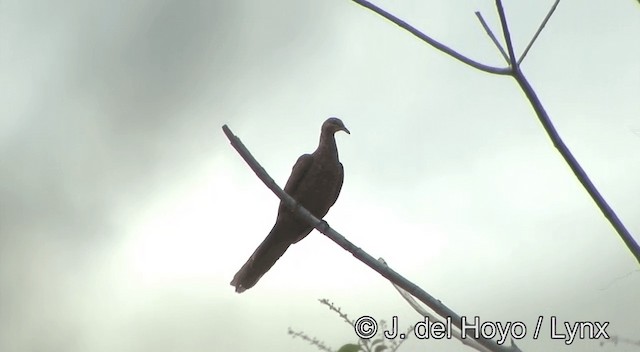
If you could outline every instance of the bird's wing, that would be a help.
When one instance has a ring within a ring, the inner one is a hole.
[[[302,154],[298,159],[292,169],[291,174],[285,185],[284,190],[290,196],[294,197],[295,193],[306,173],[307,174],[313,163],[313,156],[310,154]]]
[[[330,206],[333,206],[337,200],[337,199],[339,195],[343,184],[344,176],[344,171],[343,166],[339,161],[338,164],[338,168],[339,172],[334,194],[332,196]]]

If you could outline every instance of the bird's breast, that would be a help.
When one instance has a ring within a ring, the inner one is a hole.
[[[342,182],[342,173],[327,168],[319,167],[313,171],[313,177],[307,178],[300,184],[297,194],[293,197],[315,216],[321,218],[325,216],[332,204],[338,188]]]

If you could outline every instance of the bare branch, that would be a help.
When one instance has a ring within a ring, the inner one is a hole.
[[[510,61],[510,65],[513,71],[517,71],[518,69],[517,63],[514,52],[513,46],[508,27],[505,13],[502,4],[501,0],[496,0],[496,6],[500,19],[503,31],[504,38],[506,43],[509,57]]]
[[[392,283],[394,287],[413,309],[422,317],[428,317],[431,322],[441,321],[436,316],[421,306],[414,298],[411,294],[400,287]],[[481,345],[474,340],[463,339],[460,332],[456,330],[451,331],[453,337],[457,339],[462,343],[480,352],[491,352],[487,348]],[[386,261],[382,258],[378,258],[378,260],[385,265],[387,265]]]
[[[453,324],[461,330],[461,317],[425,291],[393,270],[388,266],[383,264],[355,245],[329,226],[327,222],[317,218],[279,187],[242,143],[238,137],[233,134],[226,124],[221,127],[232,145],[261,180],[282,200],[286,207],[296,214],[299,218],[305,221],[344,249],[348,251],[359,260],[377,272],[421,301],[442,317],[451,317]],[[508,346],[499,345],[492,339],[478,338],[477,342],[491,351],[498,352],[517,352],[521,351],[514,345]]]
[[[586,190],[604,215],[609,221],[640,264],[640,247],[627,229],[594,185],[588,176],[559,135],[537,95],[525,77],[520,69],[514,69],[512,74],[514,78],[518,83],[528,99],[545,130],[555,146],[580,182]]]
[[[395,23],[434,47],[467,64],[486,72],[508,75],[514,77],[527,97],[549,137],[562,156],[603,214],[607,218],[623,241],[640,264],[640,247],[627,229],[593,184],[587,175],[561,139],[533,89],[529,84],[521,71],[515,56],[504,10],[500,0],[496,0],[496,7],[499,15],[508,52],[511,68],[503,69],[489,68],[481,64],[482,67],[478,67],[475,62],[471,63],[463,56],[435,41],[403,21],[364,0],[352,0],[370,9]],[[557,1],[556,3],[547,17],[551,16],[557,6]],[[547,22],[546,18],[542,26]]]
[[[502,46],[495,36],[490,28],[484,19],[479,11],[476,11],[475,13],[481,24],[485,30],[485,31],[499,50],[506,62],[508,63],[510,62],[509,58],[507,54],[504,50]]]
[[[461,54],[428,36],[409,24],[395,16],[373,4],[365,0],[352,0],[356,3],[375,12],[409,32],[435,48],[468,65],[485,72],[503,75],[508,75],[511,71],[507,68],[499,68],[486,65],[473,60]]]
[[[552,15],[555,11],[560,1],[561,0],[556,0],[554,4],[551,8],[547,15],[539,27],[537,31],[518,60],[518,64],[519,66],[526,56],[528,52],[551,17]]]

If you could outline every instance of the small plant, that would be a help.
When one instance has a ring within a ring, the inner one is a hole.
[[[342,346],[336,351],[327,346],[324,342],[314,337],[310,337],[302,331],[295,331],[289,327],[288,332],[294,338],[299,337],[315,346],[321,351],[334,352],[396,352],[406,339],[386,339],[382,333],[387,330],[387,325],[385,321],[381,319],[380,324],[380,328],[374,337],[369,339],[360,339],[355,343],[349,343]],[[347,314],[342,312],[341,308],[336,306],[327,299],[319,299],[320,303],[327,306],[330,310],[334,312],[355,330],[354,322],[348,318]],[[405,335],[409,336],[409,331],[412,331],[413,326],[409,326]]]

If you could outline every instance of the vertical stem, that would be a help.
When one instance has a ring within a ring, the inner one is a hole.
[[[506,16],[503,8],[501,0],[496,0],[496,5],[498,13],[500,18],[504,36],[509,56],[511,68],[514,70],[517,68],[517,60],[515,56],[512,41],[510,37],[510,33],[508,28]]]

